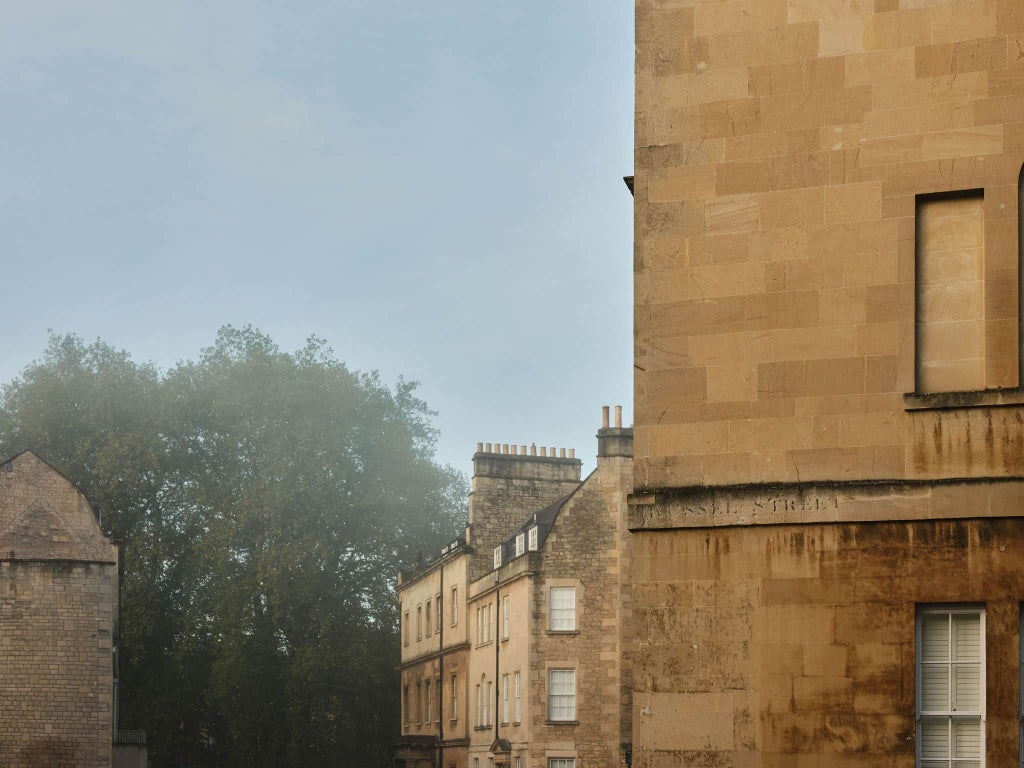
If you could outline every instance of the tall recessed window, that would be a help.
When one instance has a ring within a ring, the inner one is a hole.
[[[984,764],[985,679],[984,664],[985,612],[982,607],[922,607],[918,613],[917,642],[917,674],[918,766],[922,768],[956,768],[979,767]]]
[[[429,637],[432,633],[431,626],[432,628],[431,617],[431,602],[429,599],[426,603],[426,622],[425,635]]]
[[[528,530],[528,549],[535,552],[538,548],[538,530],[535,525]]]
[[[574,721],[576,718],[575,669],[550,669],[549,674],[548,699],[548,719],[552,721]]]
[[[521,722],[521,681],[520,672],[516,671],[514,674],[514,680],[513,684],[514,688],[514,698],[513,721],[517,723]]]
[[[502,676],[502,717],[501,722],[506,725],[509,722],[510,714],[510,683],[509,676],[507,673]]]
[[[576,627],[575,592],[575,587],[552,587],[549,592],[550,604],[549,629],[553,631],[574,631]]]
[[[507,595],[502,597],[502,635],[503,639],[508,639],[510,635],[510,597]]]
[[[451,623],[454,627],[458,622],[458,604],[457,595],[458,597],[457,587],[452,587],[451,592]]]
[[[457,719],[458,713],[458,695],[457,674],[451,674],[451,694],[450,698],[451,704],[451,719],[453,720]]]
[[[491,613],[491,605],[488,603],[477,608],[477,644],[483,644],[491,641],[491,625],[490,621]]]
[[[917,252],[916,323],[917,391],[924,393],[975,390],[986,388],[986,286],[984,198],[981,190],[951,194],[918,196],[917,204]]]
[[[422,637],[422,606],[417,606],[417,620],[416,639],[419,641]]]

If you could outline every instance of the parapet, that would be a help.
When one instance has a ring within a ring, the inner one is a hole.
[[[580,482],[582,461],[576,458],[574,449],[559,448],[543,446],[539,447],[534,443],[529,446],[504,443],[477,443],[476,452],[473,457],[473,478],[484,478]]]

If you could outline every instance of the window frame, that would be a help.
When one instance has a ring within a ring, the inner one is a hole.
[[[502,563],[502,546],[498,544],[493,550],[493,569],[497,569],[501,567]]]
[[[930,766],[944,764],[950,768],[966,763],[976,763],[983,768],[986,764],[987,679],[986,674],[986,606],[979,604],[922,604],[917,606],[915,621],[915,767],[920,768],[926,763]],[[957,660],[953,658],[953,642],[952,619],[953,615],[973,615],[979,617],[979,657],[976,662],[979,670],[978,691],[979,706],[977,710],[957,710],[952,704],[956,683],[955,667]],[[944,710],[923,710],[923,665],[936,666],[941,664],[947,665],[949,669],[946,679],[947,698],[951,708]],[[923,630],[926,617],[939,615],[949,617],[948,650],[946,659],[928,662],[923,659]],[[949,754],[944,758],[924,758],[921,753],[923,744],[923,723],[927,720],[940,721],[944,719],[949,725],[947,731],[950,744]],[[958,758],[953,754],[953,723],[957,720],[975,720],[979,721],[979,756]]]
[[[548,592],[548,632],[576,632],[578,629],[576,585],[549,585]],[[572,596],[571,609],[564,606],[555,607],[555,593],[560,593],[570,592]],[[561,623],[567,624],[564,626],[556,626],[556,615]],[[567,620],[563,613],[571,611]]]
[[[515,556],[518,557],[524,554],[526,548],[525,545],[525,540],[526,536],[525,533],[518,533],[515,538]]]
[[[507,725],[510,721],[510,682],[508,673],[504,673],[502,677],[502,718],[501,723]]]
[[[553,723],[577,723],[577,700],[576,669],[568,667],[552,667],[547,670],[548,683],[547,688],[547,721]],[[565,680],[571,682],[571,693],[562,692],[555,694],[555,676],[565,676]],[[571,711],[568,716],[556,716],[556,707],[560,704],[564,706],[571,706]],[[567,704],[561,700],[569,700]]]
[[[457,598],[458,594],[458,587],[454,585],[451,589],[451,596],[452,600],[451,607],[451,626],[456,626],[458,622],[458,602]]]
[[[490,609],[492,604],[488,603],[478,606],[477,629],[477,644],[478,646],[487,644],[491,642]]]
[[[538,541],[539,539],[538,528],[535,524],[527,531],[528,537],[528,542],[527,547],[528,551],[538,551]]]
[[[410,688],[407,682],[403,687],[403,716],[402,721],[403,729],[407,731],[411,723],[410,692]]]
[[[521,707],[521,674],[518,670],[514,672],[514,686],[513,723],[521,723],[521,716],[522,712]]]
[[[432,600],[428,599],[425,604],[425,630],[424,637],[429,638],[432,634],[431,607]]]
[[[451,706],[450,721],[457,721],[458,717],[458,694],[457,673],[452,673],[450,677],[451,679]]]
[[[508,640],[510,636],[510,595],[504,595],[502,599],[502,640]]]

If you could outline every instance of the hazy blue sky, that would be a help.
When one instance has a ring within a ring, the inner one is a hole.
[[[633,4],[610,0],[434,0],[264,0],[187,2],[126,0],[5,0],[0,18],[0,230],[3,240],[0,298],[7,318],[0,379],[8,380],[43,351],[48,328],[97,337],[165,367],[208,346],[220,324],[254,324],[290,350],[312,333],[325,337],[350,367],[420,380],[420,394],[438,413],[440,459],[466,471],[477,440],[574,447],[591,465],[600,405],[623,403],[631,420],[631,200],[620,178],[632,170]]]

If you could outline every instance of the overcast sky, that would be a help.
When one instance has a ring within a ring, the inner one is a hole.
[[[222,324],[254,324],[287,349],[299,348],[310,333],[323,336],[350,367],[420,380],[420,394],[438,414],[440,460],[468,473],[476,441],[573,447],[591,466],[601,405],[622,403],[631,421],[631,201],[620,177],[632,172],[633,5],[616,0],[298,0],[280,1],[4,0],[0,23],[0,229],[3,239],[0,297],[6,318],[0,377],[6,382],[44,350],[48,328],[99,338],[163,367],[198,354]]]

